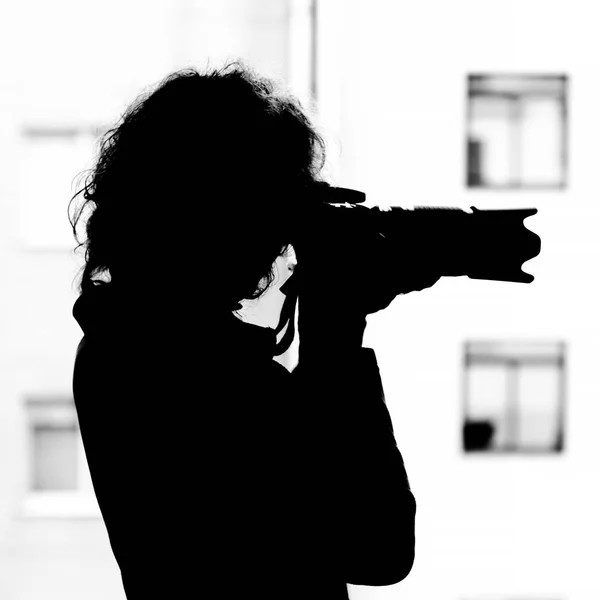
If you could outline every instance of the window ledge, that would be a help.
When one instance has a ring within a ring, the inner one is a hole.
[[[27,519],[34,518],[64,518],[68,519],[89,518],[97,518],[101,520],[102,516],[96,498],[94,494],[75,491],[45,491],[29,493],[24,499],[20,509],[19,517]]]

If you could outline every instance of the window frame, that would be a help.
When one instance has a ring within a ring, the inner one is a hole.
[[[569,91],[569,76],[564,73],[500,73],[467,73],[466,82],[465,160],[465,186],[468,190],[481,191],[487,190],[496,191],[561,191],[566,189],[568,184],[568,108],[567,103]],[[473,183],[471,168],[471,156],[472,145],[471,130],[473,107],[471,100],[474,97],[502,97],[512,102],[513,113],[518,115],[524,100],[537,97],[557,97],[560,109],[560,124],[559,157],[562,177],[559,184],[549,183],[531,183],[523,182],[521,172],[522,162],[521,141],[519,135],[516,148],[512,148],[516,155],[519,162],[517,169],[517,180],[504,184],[481,184]],[[473,88],[472,84],[495,78],[536,81],[553,80],[562,86],[562,93],[556,94],[550,92],[536,91],[495,91]]]
[[[19,517],[27,519],[36,518],[101,518],[101,512],[94,491],[88,466],[72,394],[49,395],[43,394],[27,395],[24,399],[24,404],[26,416],[27,458],[27,468],[26,487],[19,508]],[[58,406],[67,408],[70,424],[74,425],[77,439],[76,450],[77,473],[76,490],[38,490],[33,488],[33,462],[34,458],[33,449],[36,418],[35,412],[40,414]]]
[[[566,342],[559,340],[468,340],[463,343],[463,410],[461,446],[462,453],[471,455],[492,454],[506,455],[523,454],[535,455],[546,454],[561,454],[565,449],[566,409]],[[467,424],[474,421],[469,419],[469,404],[470,400],[469,379],[469,368],[476,364],[501,365],[510,370],[507,388],[514,392],[513,398],[505,398],[505,405],[516,409],[511,414],[511,418],[520,414],[518,407],[522,404],[517,387],[517,380],[518,370],[525,368],[529,365],[555,366],[558,374],[557,405],[557,439],[554,445],[543,448],[525,446],[517,441],[500,447],[493,447],[478,449],[470,449],[466,448],[464,431]],[[515,355],[511,356],[510,353],[496,352],[478,353],[471,348],[487,344],[491,346],[517,347],[521,344],[525,345],[546,344],[556,346],[556,356]]]

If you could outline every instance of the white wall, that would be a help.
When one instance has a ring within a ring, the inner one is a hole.
[[[376,348],[397,436],[417,500],[417,561],[408,579],[386,589],[351,587],[352,598],[464,599],[553,598],[587,600],[599,597],[592,540],[598,537],[596,473],[598,380],[593,379],[600,342],[595,310],[599,300],[594,267],[599,251],[595,229],[598,220],[596,150],[600,88],[595,12],[590,2],[443,0],[397,1],[322,0],[321,119],[329,125],[332,157],[331,171],[338,184],[365,190],[371,203],[498,207],[537,206],[540,212],[526,224],[542,236],[542,254],[526,267],[537,279],[530,285],[447,279],[426,291],[398,299],[386,312],[370,317],[366,341]],[[4,75],[0,84],[0,234],[2,399],[0,417],[0,598],[19,600],[63,598],[119,598],[119,579],[101,523],[23,522],[14,519],[25,483],[23,394],[31,389],[69,389],[73,355],[80,334],[69,313],[77,294],[69,288],[76,267],[67,253],[34,255],[23,250],[16,235],[19,189],[12,174],[19,166],[19,126],[27,119],[111,119],[143,85],[157,81],[168,69],[241,54],[267,75],[291,78],[285,2],[279,0],[183,1],[46,2],[32,0],[0,4],[0,59]],[[571,76],[569,189],[554,193],[489,194],[464,190],[465,77],[470,71],[565,72]],[[567,449],[562,455],[505,457],[463,456],[461,449],[461,343],[470,337],[566,339],[567,343]],[[86,577],[71,578],[76,556]],[[268,324],[271,314],[254,311],[251,317]]]
[[[51,243],[30,244],[23,231],[33,237],[51,227],[32,207],[25,211],[21,172],[27,180],[41,176],[25,162],[22,126],[94,126],[112,124],[138,93],[178,67],[193,65],[203,69],[209,57],[215,67],[228,58],[244,58],[262,72],[275,77],[285,77],[288,59],[287,34],[288,25],[287,2],[272,0],[209,2],[201,0],[110,0],[79,2],[73,0],[0,2],[0,160],[0,396],[0,597],[4,600],[124,599],[119,572],[101,519],[22,518],[21,511],[27,488],[29,466],[27,460],[28,434],[24,398],[29,393],[70,394],[74,354],[82,333],[70,312],[78,294],[72,281],[83,260],[71,254],[75,244],[68,228],[47,238]],[[63,200],[51,209],[66,221],[70,190],[67,180]]]
[[[386,0],[343,2],[344,35],[331,39],[330,52],[342,57],[344,99],[340,114],[331,116],[331,130],[340,129],[341,149],[338,185],[366,190],[370,204],[403,204],[493,208],[537,207],[540,212],[525,223],[542,238],[542,253],[523,267],[536,277],[532,285],[478,281],[465,278],[445,279],[429,290],[399,298],[385,311],[370,317],[365,342],[376,349],[397,437],[417,500],[417,555],[414,569],[405,581],[385,589],[352,588],[354,598],[466,599],[511,598],[590,600],[600,594],[594,566],[594,541],[600,532],[596,509],[600,502],[600,491],[596,483],[600,383],[595,376],[600,350],[600,334],[597,315],[599,290],[596,267],[600,252],[596,231],[600,221],[597,139],[600,131],[600,56],[594,6],[585,1],[539,1],[423,0],[411,3]],[[565,72],[570,76],[569,115],[569,186],[565,192],[486,192],[464,188],[465,154],[466,77],[469,72]],[[462,453],[462,341],[473,338],[507,339],[564,339],[567,343],[567,397],[566,448],[563,454],[474,456]],[[331,95],[339,94],[339,82],[332,83]]]

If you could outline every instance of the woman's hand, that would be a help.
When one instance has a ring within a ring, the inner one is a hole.
[[[306,222],[303,233],[294,244],[300,277],[299,324],[301,343],[312,352],[332,352],[332,346],[338,352],[361,347],[367,315],[387,308],[397,295],[423,290],[435,284],[442,276],[436,272],[434,261],[424,248],[419,248],[404,239],[392,239],[384,237],[374,226],[375,219],[370,219],[372,209],[354,205],[350,207],[323,206],[313,220]]]
[[[334,312],[355,314],[363,317],[384,309],[399,295],[422,290],[432,286],[440,279],[441,275],[436,268],[436,262],[425,242],[398,236],[387,237],[378,231],[373,212],[379,209],[355,205],[338,207],[325,205],[316,212],[311,222],[306,221],[302,236],[294,243],[298,264],[302,271],[302,298],[310,297],[332,316]]]

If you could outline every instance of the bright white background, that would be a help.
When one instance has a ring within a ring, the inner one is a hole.
[[[366,343],[376,349],[397,438],[417,501],[417,558],[408,579],[388,588],[350,587],[352,599],[469,600],[594,600],[599,597],[595,542],[599,538],[597,469],[600,382],[596,376],[600,352],[597,227],[600,221],[597,141],[600,130],[600,45],[593,5],[585,0],[422,0],[413,3],[390,0],[322,0],[320,7],[317,120],[330,141],[329,173],[336,184],[367,191],[370,204],[411,204],[490,208],[538,207],[540,213],[526,223],[542,237],[542,254],[524,267],[537,278],[530,285],[448,279],[423,292],[397,299],[386,312],[370,317]],[[302,98],[308,98],[307,3],[294,0],[149,0],[57,1],[27,0],[0,4],[0,276],[3,282],[0,297],[0,394],[0,598],[10,600],[122,599],[119,574],[99,518],[24,518],[21,513],[28,486],[26,394],[69,394],[74,354],[81,332],[70,313],[76,294],[72,281],[82,260],[72,255],[73,243],[64,225],[71,182],[63,182],[63,192],[46,199],[34,193],[45,175],[22,134],[23,127],[93,127],[112,122],[137,92],[177,67],[242,56],[264,73],[289,82]],[[488,193],[465,190],[466,77],[469,72],[562,72],[570,75],[568,189],[563,192]],[[567,341],[567,435],[564,454],[533,456],[465,456],[461,449],[462,405],[462,343],[471,339],[543,339]],[[249,307],[249,317],[263,324],[273,324],[281,297],[275,289],[259,306]]]

